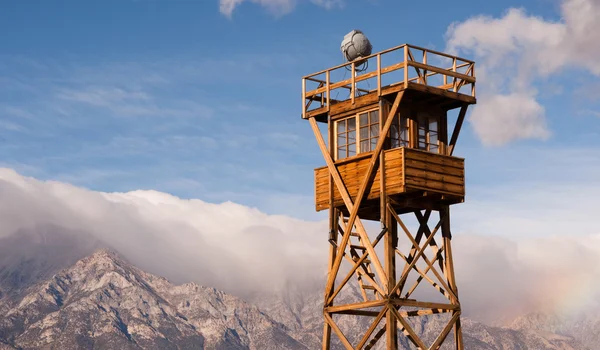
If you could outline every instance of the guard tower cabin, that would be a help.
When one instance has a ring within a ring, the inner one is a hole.
[[[382,148],[384,156],[380,162],[385,165],[385,192],[396,205],[398,213],[427,208],[437,209],[440,204],[453,204],[463,202],[465,194],[464,159],[451,156],[468,106],[475,103],[475,70],[473,61],[420,47],[406,44],[374,54],[358,61],[346,63],[303,77],[302,116],[305,120],[314,117],[316,121],[328,124],[329,151],[351,197],[355,198],[383,130],[388,130]],[[381,185],[380,175],[374,172],[374,179],[364,196],[358,216],[365,219],[379,220]],[[317,211],[329,209],[329,172],[326,167],[315,168],[315,195]],[[459,118],[449,138],[447,111],[460,107]],[[349,214],[339,191],[334,190],[333,206]],[[367,64],[372,68],[360,71]]]

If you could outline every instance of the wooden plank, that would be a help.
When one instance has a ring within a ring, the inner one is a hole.
[[[425,344],[419,338],[411,327],[398,312],[395,307],[391,307],[390,306],[389,311],[390,309],[397,319],[397,321],[401,323],[405,330],[408,334],[409,338],[417,345],[419,350],[427,350],[427,348]]]
[[[407,167],[406,172],[406,176],[411,176],[415,178],[424,180],[429,181],[435,181],[444,184],[456,185],[464,188],[465,181],[463,176],[458,176],[450,175],[446,173],[441,173],[424,170],[419,168]]]
[[[335,322],[333,320],[330,315],[325,312],[324,314],[325,320],[330,326],[338,336],[344,346],[347,350],[354,350],[354,348],[343,333],[339,328]]]
[[[388,310],[388,308],[387,307],[383,307],[369,327],[362,338],[359,343],[356,347],[356,349],[362,349],[363,347],[366,343],[379,324],[381,320],[385,314]]]
[[[398,306],[409,307],[415,307],[433,309],[439,309],[451,311],[460,310],[460,305],[445,303],[425,302],[409,299],[394,298],[390,300],[390,303]]]
[[[410,44],[411,45],[407,44],[409,47],[424,51],[426,50],[433,54],[449,58],[455,59],[468,63],[475,63],[474,61],[453,55],[430,49],[426,49],[422,47]]]
[[[329,313],[337,313],[341,311],[352,310],[366,309],[367,308],[384,306],[389,302],[385,300],[373,300],[375,301],[362,302],[342,305],[330,306],[325,308],[325,311]]]
[[[469,83],[476,83],[476,78],[471,76],[453,71],[451,71],[441,68],[421,63],[414,61],[408,61],[408,65],[413,67],[422,69],[450,76],[454,78],[460,79]]]
[[[448,334],[455,324],[459,318],[460,316],[460,312],[456,312],[446,326],[445,326],[440,335],[439,335],[431,346],[430,349],[434,350],[438,350],[446,338]]]
[[[332,105],[330,109],[330,114],[335,115],[349,111],[362,106],[370,105],[378,103],[379,98],[376,93],[370,93],[356,98],[353,105],[351,100],[347,100],[343,102]]]
[[[474,97],[460,93],[448,91],[432,86],[415,83],[408,83],[407,89],[411,89],[434,94],[461,101],[467,103],[471,104],[475,104],[476,100]]]

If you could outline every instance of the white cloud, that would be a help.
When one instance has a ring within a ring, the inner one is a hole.
[[[558,74],[567,69],[578,68],[600,76],[600,62],[597,58],[600,54],[600,23],[596,20],[600,15],[600,3],[596,0],[563,0],[561,7],[561,20],[556,22],[530,15],[521,9],[509,9],[503,17],[476,16],[461,23],[455,23],[450,26],[447,33],[447,50],[467,55],[473,55],[478,64],[477,74],[479,83],[478,105],[473,108],[471,120],[475,125],[475,131],[481,140],[490,145],[501,145],[517,139],[546,139],[549,135],[544,111],[536,99],[538,94],[536,86],[541,80]],[[518,116],[506,114],[518,112]]]
[[[177,282],[194,281],[249,298],[256,293],[270,293],[291,286],[295,288],[308,285],[320,289],[325,268],[328,249],[326,223],[304,221],[285,216],[267,215],[255,209],[232,203],[212,204],[197,200],[185,200],[157,191],[136,191],[125,193],[104,193],[87,190],[63,183],[45,182],[23,177],[9,169],[0,169],[0,221],[0,238],[23,233],[42,227],[63,228],[66,234],[79,235],[88,234],[115,249],[139,267]],[[549,185],[553,192],[514,187],[521,197],[511,199],[510,192],[502,188],[486,202],[472,202],[468,207],[453,209],[454,248],[457,277],[464,310],[471,317],[487,320],[502,321],[528,311],[546,310],[561,313],[575,313],[594,306],[600,296],[600,268],[597,262],[600,257],[600,234],[591,204],[600,193],[600,188],[587,184],[585,192]],[[542,203],[550,203],[548,198],[553,198],[552,205],[541,207]],[[572,201],[582,208],[573,208]]]
[[[493,146],[498,146],[517,139],[533,138],[546,139],[551,135],[546,125],[546,120],[544,116],[544,107],[537,102],[534,97],[516,93],[505,95],[500,94],[488,96],[477,108],[477,114],[470,120],[476,133],[481,136],[481,141],[484,145]]]
[[[292,278],[299,282],[306,278],[323,275],[327,249],[325,224],[304,221],[282,216],[267,215],[255,209],[231,203],[213,204],[197,200],[184,200],[167,194],[154,191],[137,191],[126,193],[106,193],[96,192],[57,182],[45,182],[23,177],[11,170],[0,169],[0,192],[3,198],[0,204],[0,218],[5,221],[0,229],[0,238],[50,225],[64,228],[68,232],[90,235],[118,251],[140,267],[180,282],[193,280],[240,295],[267,290],[277,290]]]
[[[219,0],[220,12],[227,17],[231,17],[235,8],[245,2],[249,2],[257,4],[265,8],[273,14],[278,16],[290,13],[297,4],[297,0]],[[326,9],[330,9],[343,6],[344,2],[343,0],[311,0],[311,2]]]

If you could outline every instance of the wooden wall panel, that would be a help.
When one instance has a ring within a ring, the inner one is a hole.
[[[400,194],[410,190],[424,190],[434,193],[448,194],[455,196],[464,196],[464,159],[446,156],[408,148],[397,148],[384,151],[386,168],[386,183],[388,195]],[[354,198],[365,176],[370,159],[369,157],[358,157],[352,160],[343,160],[338,163],[337,167],[350,195]],[[326,167],[315,168],[315,198],[317,211],[328,209],[329,194],[328,189],[329,174]],[[373,183],[367,195],[367,199],[379,199],[380,187],[379,173],[376,173]],[[335,206],[343,206],[343,201],[337,188],[334,193],[334,200]]]
[[[338,170],[351,197],[355,198],[366,173],[370,159],[370,157],[359,157],[358,159],[347,161],[339,161]],[[402,181],[402,162],[401,149],[385,150],[386,174],[387,190],[389,194],[401,193]],[[329,196],[328,191],[328,171],[326,167],[323,167],[315,169],[315,191],[316,207],[317,211],[328,209],[328,200]],[[366,196],[367,199],[374,199],[379,198],[380,188],[380,177],[377,171],[373,183]],[[337,188],[334,193],[334,201],[336,206],[340,206],[344,204]]]
[[[437,193],[448,194],[458,196],[464,196],[465,192],[464,179],[464,159],[436,154],[424,151],[412,149],[405,149],[404,165],[405,173],[405,186],[408,188],[425,190]]]

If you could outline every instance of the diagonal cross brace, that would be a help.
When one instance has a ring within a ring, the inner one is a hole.
[[[379,260],[369,239],[365,229],[360,220],[357,220],[358,212],[368,184],[377,162],[384,143],[386,139],[385,135],[389,132],[396,112],[404,95],[404,91],[400,91],[397,95],[381,133],[377,144],[372,156],[366,173],[356,198],[356,202],[353,202],[350,196],[327,148],[314,117],[309,118],[310,123],[331,175],[340,193],[347,208],[351,212],[341,244],[339,245],[337,255],[329,275],[326,289],[329,294],[333,288],[333,284],[336,276],[339,270],[342,259],[342,254],[349,240],[351,229],[354,225],[356,220],[356,225],[358,233],[364,243],[368,253],[371,258],[380,281],[387,281],[387,276]]]

